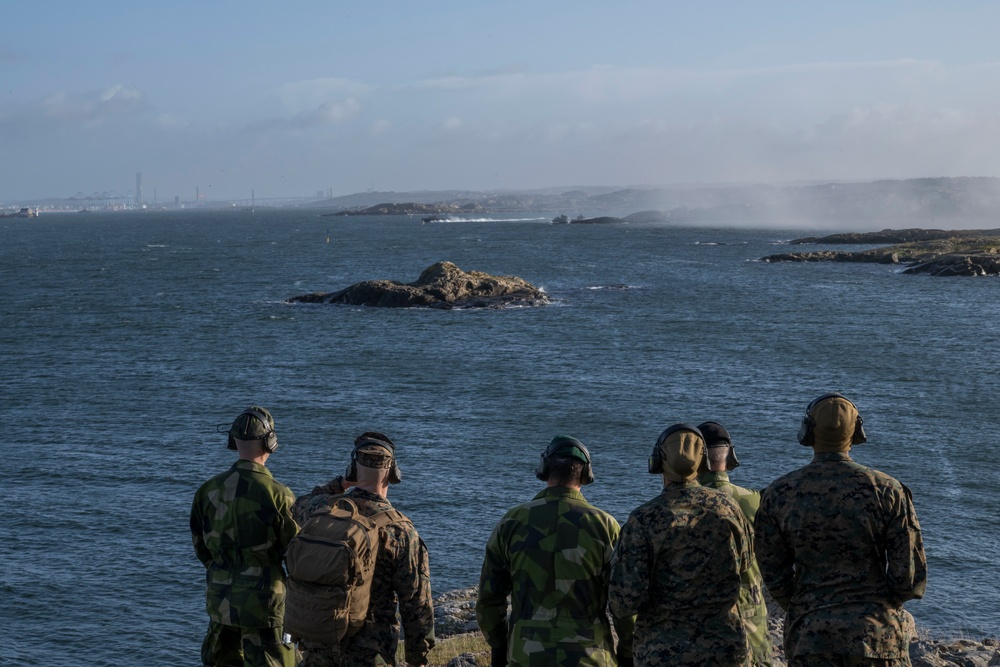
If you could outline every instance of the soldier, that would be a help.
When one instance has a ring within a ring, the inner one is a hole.
[[[428,553],[425,545],[410,521],[404,518],[379,529],[378,551],[370,592],[368,615],[361,630],[347,639],[343,647],[333,647],[306,641],[299,642],[304,657],[299,667],[373,667],[383,665],[395,666],[400,629],[396,614],[397,604],[403,628],[406,665],[426,665],[428,654],[435,642]],[[401,482],[401,475],[395,456],[395,445],[385,434],[368,431],[357,438],[347,472],[297,499],[293,507],[294,518],[303,525],[316,508],[329,504],[343,493],[356,504],[360,513],[366,517],[394,509],[387,497],[389,485]]]
[[[281,561],[285,548],[298,530],[290,512],[295,497],[287,487],[275,481],[264,465],[278,445],[271,414],[265,409],[254,405],[236,417],[228,432],[228,448],[238,452],[239,458],[230,469],[206,481],[195,494],[190,517],[190,525],[195,552],[207,570],[206,606],[210,620],[208,631],[202,646],[202,662],[206,667],[241,665],[265,667],[291,667],[294,663],[294,649],[282,641],[282,628],[285,600],[285,576]]]
[[[633,511],[622,529],[621,538],[613,556],[609,594],[611,610],[621,616],[636,614],[634,654],[636,666],[680,665],[714,667],[749,667],[751,654],[738,606],[742,575],[753,563],[751,527],[735,501],[725,493],[697,484],[697,471],[704,470],[705,440],[696,427],[682,423],[669,426],[658,439],[649,462],[649,473],[662,474],[664,487],[658,496]]]
[[[755,525],[760,567],[766,584],[773,597],[785,611],[784,648],[790,667],[805,667],[835,665],[844,667],[909,665],[907,619],[902,602],[923,596],[926,585],[926,563],[921,534],[909,489],[891,477],[853,462],[849,454],[850,446],[866,442],[863,423],[854,404],[840,393],[823,394],[808,405],[798,436],[800,444],[814,448],[813,462],[774,481],[763,491]]]
[[[728,473],[740,465],[728,431],[720,424],[713,421],[705,421],[697,427],[706,440],[707,461],[710,472],[699,475],[698,480],[701,485],[723,491],[735,500],[752,526],[760,501],[760,492],[731,484]],[[763,585],[759,566],[755,559],[742,575],[739,606],[753,654],[754,667],[772,667],[773,644],[768,633],[767,608],[763,594]]]
[[[579,439],[557,435],[542,454],[535,475],[548,485],[531,500],[508,511],[493,530],[485,550],[476,609],[478,623],[491,647],[493,667],[540,667],[615,666],[616,654],[607,611],[607,592],[610,558],[621,527],[612,516],[587,503],[579,488],[594,481],[589,451]],[[631,666],[632,619],[627,615],[613,618],[618,637],[617,665]],[[507,616],[509,596],[512,610],[508,627]]]

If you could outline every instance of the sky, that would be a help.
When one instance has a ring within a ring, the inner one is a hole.
[[[211,200],[348,194],[362,191],[499,190],[597,185],[626,187],[722,183],[780,183],[1000,175],[1000,2],[843,1],[839,2],[716,2],[552,0],[355,2],[105,1],[0,0],[5,33],[0,43],[0,202],[101,192],[131,193],[141,171],[144,198],[194,200],[196,191]]]

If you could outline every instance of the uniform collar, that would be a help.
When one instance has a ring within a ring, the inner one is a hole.
[[[559,498],[557,497],[571,498],[581,500],[585,500],[583,494],[578,490],[567,487],[555,486],[553,487],[547,487],[538,493],[535,497],[535,499],[540,499],[550,497]]]
[[[814,452],[813,462],[827,462],[852,461],[852,460],[848,452]]]
[[[731,482],[727,471],[713,471],[699,475],[698,480],[699,484],[706,484],[714,482]]]
[[[251,461],[242,459],[238,459],[233,465],[233,469],[244,470],[264,475],[270,477],[272,476],[269,470],[264,465]]]

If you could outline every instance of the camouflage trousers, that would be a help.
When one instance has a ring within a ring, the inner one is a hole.
[[[855,656],[835,654],[810,654],[791,658],[788,662],[788,667],[910,667],[911,663],[909,657],[894,659],[878,659],[861,656]]]
[[[766,615],[755,615],[743,618],[744,626],[751,649],[754,667],[773,667],[773,653],[774,649],[773,642],[768,632],[767,619]]]
[[[316,644],[309,645],[300,644],[302,658],[297,667],[390,667],[390,663],[388,663],[377,653],[365,660],[360,660],[354,655],[343,656],[338,652]]]
[[[292,646],[282,642],[282,628],[245,628],[223,625],[210,620],[209,628],[202,645],[202,663],[207,667],[295,667],[295,653]]]

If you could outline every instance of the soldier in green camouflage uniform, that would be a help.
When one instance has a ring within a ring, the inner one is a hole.
[[[362,667],[395,666],[401,628],[397,620],[397,603],[404,636],[405,658],[408,665],[426,665],[428,652],[434,647],[434,619],[428,553],[424,543],[409,520],[390,524],[379,532],[379,547],[371,586],[368,616],[363,627],[338,650],[316,642],[299,641],[304,658],[299,667]],[[395,445],[383,433],[369,432],[357,437],[348,474],[340,476],[298,498],[293,507],[293,516],[303,525],[313,511],[345,493],[357,506],[361,515],[368,516],[394,508],[387,498],[388,486],[401,478],[394,454]]]
[[[790,667],[909,666],[907,616],[902,602],[923,596],[926,585],[926,563],[921,533],[909,490],[892,477],[853,462],[848,453],[852,445],[866,441],[861,420],[853,403],[839,394],[826,394],[810,403],[800,429],[799,441],[814,448],[813,462],[774,481],[763,492],[755,523],[759,561],[765,582],[774,599],[786,610],[784,637],[785,651]]]
[[[289,667],[294,664],[294,650],[281,641],[285,599],[285,576],[282,559],[286,546],[298,531],[290,510],[295,497],[287,487],[275,481],[264,464],[277,445],[271,414],[264,408],[252,407],[236,418],[229,432],[229,447],[238,451],[239,459],[229,470],[210,479],[198,489],[192,505],[190,525],[195,552],[206,568],[206,607],[210,620],[209,629],[202,647],[202,663],[207,666]]]
[[[752,526],[760,501],[760,493],[731,483],[728,472],[740,466],[729,433],[720,423],[710,421],[697,425],[705,439],[707,448],[707,460],[710,472],[699,475],[698,480],[701,485],[723,491],[735,500]],[[755,558],[751,565],[742,575],[739,605],[752,650],[754,667],[772,667],[773,643],[768,633],[767,608],[763,594],[763,584],[759,566]]]
[[[619,524],[612,516],[587,503],[579,487],[594,480],[588,451],[582,442],[567,436],[556,436],[543,455],[535,474],[549,485],[531,500],[508,511],[493,530],[485,550],[476,609],[478,623],[491,647],[493,667],[555,667],[631,665],[631,639],[633,622],[630,615],[613,618],[619,641],[616,652],[608,616],[607,591],[611,554],[619,534]],[[512,605],[508,623],[508,596]]]
[[[609,596],[612,611],[620,615],[636,614],[634,656],[637,667],[660,667],[679,665],[694,667],[750,667],[751,653],[738,605],[741,588],[741,575],[750,568],[754,558],[751,527],[736,502],[725,493],[699,485],[696,478],[705,458],[705,441],[695,426],[677,423],[662,432],[648,464],[650,473],[662,473],[664,484],[662,493],[632,512],[621,533],[621,538],[613,556]]]

